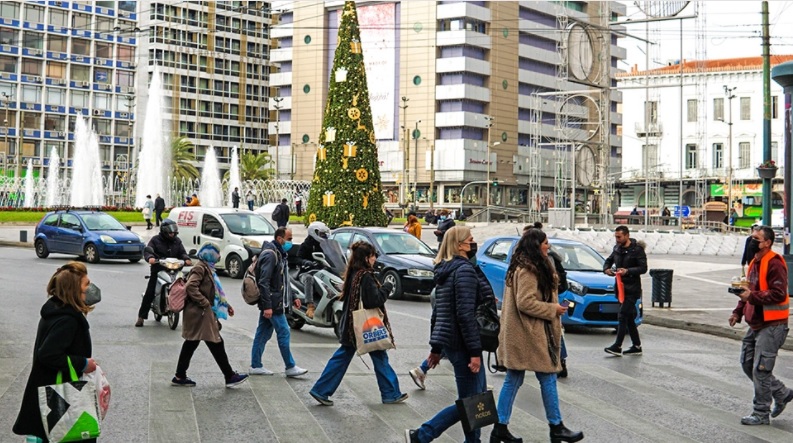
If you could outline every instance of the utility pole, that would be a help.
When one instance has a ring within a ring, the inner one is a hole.
[[[10,148],[8,142],[8,132],[9,134],[8,120],[9,106],[10,96],[5,92],[1,92],[5,102],[5,116],[4,120],[5,134],[5,149],[4,162],[6,166],[3,171],[3,175],[7,176],[7,168],[8,156],[10,153]]]
[[[434,188],[434,140],[430,145],[430,179],[429,194],[429,198],[430,210],[434,210],[434,198],[433,200]]]
[[[763,162],[771,161],[771,118],[770,75],[770,46],[769,23],[769,10],[767,1],[763,1],[761,10],[762,22],[763,93]],[[771,194],[772,178],[762,178],[762,204],[763,224],[767,226],[771,226]]]
[[[728,116],[729,120],[727,124],[729,128],[728,157],[728,178],[727,182],[728,186],[728,218],[733,206],[732,192],[733,188],[733,166],[732,162],[733,150],[733,126],[732,105],[732,101],[736,96],[732,93],[736,89],[735,87],[729,88],[728,86],[724,85],[725,94],[728,100],[729,111]]]
[[[491,116],[485,116],[485,118],[488,122],[487,129],[487,145],[486,158],[485,162],[487,170],[486,175],[486,209],[487,223],[491,222],[490,221],[490,193],[491,189],[490,174],[491,165],[490,164],[491,135],[491,130],[494,123],[495,118]]]
[[[15,177],[20,177],[21,150],[23,145],[24,137],[24,125],[25,127],[24,118],[25,112],[21,110],[20,117],[20,124],[17,131],[18,131],[17,138],[18,140],[15,152],[16,161],[15,170]]]
[[[407,195],[409,191],[409,165],[409,150],[406,121],[407,116],[406,111],[408,107],[407,103],[409,100],[405,95],[401,99],[403,104],[399,107],[402,109],[403,124],[402,126],[403,142],[403,164],[401,186],[400,185],[401,193],[400,199],[402,208],[407,207]]]
[[[275,103],[274,107],[276,111],[276,120],[275,127],[276,131],[275,148],[275,178],[280,180],[279,157],[280,134],[279,131],[280,115],[281,103],[284,98],[277,96],[272,99]],[[280,90],[279,92],[275,95],[280,95]]]
[[[418,126],[423,120],[416,120],[414,134],[413,132],[413,137],[415,141],[414,164],[414,185],[413,190],[414,194],[414,200],[416,204],[418,203],[417,199],[418,175],[418,143],[420,134]]]

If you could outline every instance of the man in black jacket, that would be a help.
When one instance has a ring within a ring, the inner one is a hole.
[[[647,261],[644,244],[630,238],[629,229],[625,226],[618,226],[615,231],[616,244],[611,254],[604,263],[604,273],[611,276],[620,275],[624,288],[624,300],[621,305],[618,317],[619,321],[616,343],[604,349],[607,353],[617,356],[628,355],[642,355],[641,343],[635,319],[637,314],[636,303],[642,296],[641,275],[647,272]],[[630,334],[632,346],[623,353],[622,346],[626,331]]]
[[[285,365],[285,373],[287,377],[295,377],[305,374],[307,370],[296,366],[290,348],[290,331],[285,314],[285,309],[292,304],[299,310],[301,304],[299,299],[291,300],[288,281],[287,251],[292,247],[293,234],[291,230],[279,227],[275,232],[273,241],[264,245],[257,261],[257,284],[260,296],[258,306],[261,313],[253,341],[249,374],[254,375],[273,375],[273,371],[262,366],[262,357],[267,342],[275,331],[280,352]]]
[[[159,227],[162,222],[162,214],[165,209],[165,204],[164,199],[159,195],[161,194],[157,194],[154,203],[154,209],[156,217],[156,226]]]
[[[278,228],[285,227],[288,225],[290,214],[290,210],[287,204],[287,201],[284,197],[279,205],[278,204],[272,214],[272,220],[276,223]]]
[[[239,208],[240,198],[239,191],[238,187],[235,187],[231,195],[232,205],[233,208]]]

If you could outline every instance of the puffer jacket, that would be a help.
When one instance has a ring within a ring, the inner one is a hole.
[[[636,301],[642,296],[641,275],[648,271],[647,260],[645,252],[645,243],[631,238],[628,247],[623,247],[620,245],[615,245],[611,254],[606,260],[604,264],[604,270],[611,268],[613,264],[618,268],[625,268],[629,272],[621,277],[624,286],[626,298]]]
[[[432,313],[430,343],[433,353],[439,354],[445,346],[455,350],[463,350],[473,357],[481,356],[482,348],[479,327],[475,317],[475,311],[482,292],[480,279],[473,264],[467,259],[461,256],[456,256],[452,259],[438,263],[435,268],[436,298]]]

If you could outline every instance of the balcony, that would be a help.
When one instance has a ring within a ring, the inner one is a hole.
[[[635,122],[634,128],[637,138],[646,137],[661,137],[663,134],[663,127],[662,123],[649,123],[646,128],[644,122]]]
[[[443,31],[437,32],[437,36],[436,41],[438,46],[449,46],[468,45],[487,49],[491,49],[491,38],[489,35],[467,30],[455,30],[453,31]]]
[[[440,85],[436,86],[436,100],[472,100],[482,102],[490,102],[490,90],[487,88],[472,85],[461,84],[457,85]]]
[[[440,4],[437,8],[437,19],[442,20],[440,19],[470,18],[486,22],[491,22],[491,13],[489,9],[478,5],[466,2],[458,2],[460,3]]]
[[[468,57],[450,57],[450,58],[436,59],[436,70],[438,73],[459,72],[471,72],[487,76],[491,75],[491,67],[489,62]]]

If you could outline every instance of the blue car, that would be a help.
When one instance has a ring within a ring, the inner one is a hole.
[[[46,258],[51,253],[60,253],[80,256],[90,263],[96,263],[103,259],[126,259],[133,263],[140,261],[143,256],[144,243],[141,237],[129,230],[109,214],[100,211],[82,210],[58,210],[46,214],[36,226],[34,244],[36,253],[39,258]]]
[[[568,290],[559,295],[559,300],[570,300],[568,311],[560,318],[565,326],[610,327],[618,327],[617,315],[620,307],[615,292],[616,285],[614,277],[608,276],[603,273],[604,258],[592,248],[578,241],[550,238],[551,249],[557,252],[563,259],[562,263],[567,273]],[[479,249],[477,255],[477,262],[487,277],[498,299],[502,300],[508,265],[515,245],[519,239],[518,235],[489,238]],[[642,301],[638,299],[637,304],[638,315],[636,321],[637,325],[641,324],[643,316]]]

